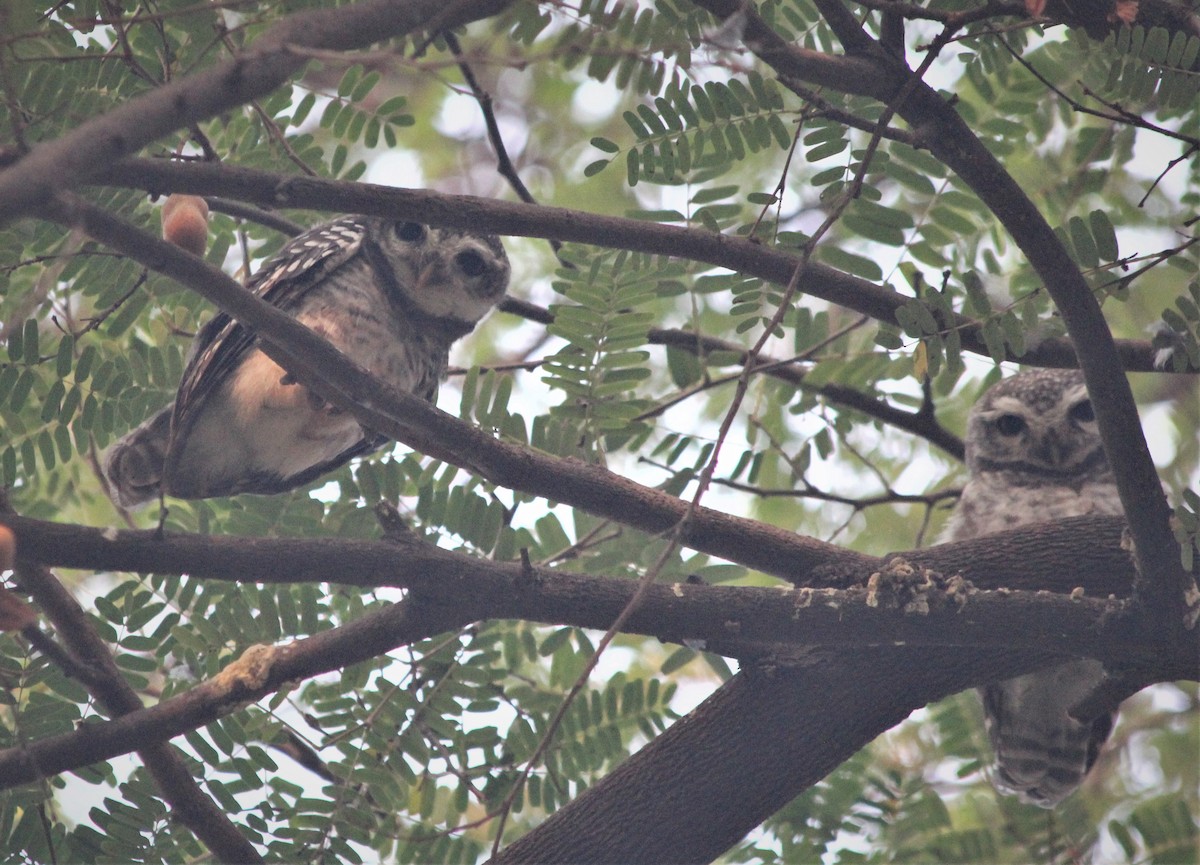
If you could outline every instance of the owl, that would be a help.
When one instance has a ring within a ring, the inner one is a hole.
[[[499,238],[378,218],[345,216],[316,227],[292,240],[248,282],[248,289],[319,334],[363,368],[395,387],[434,402],[452,342],[469,333],[505,294],[511,268]],[[220,312],[201,328],[193,343],[174,403],[119,440],[107,454],[104,468],[115,501],[129,508],[166,494],[190,500],[243,493],[273,494],[292,489],[379,447],[387,441],[294,380],[259,348],[253,331]]]
[[[969,415],[965,457],[971,475],[941,540],[961,541],[1027,524],[1085,515],[1120,515],[1122,511],[1113,476],[1101,444],[1083,376],[1075,370],[1036,370],[1001,381],[984,393]],[[1043,670],[988,685],[979,690],[996,759],[994,783],[1002,792],[1016,794],[1024,801],[1050,809],[1075,790],[1093,764],[1116,719],[1110,713],[1088,721],[1074,719],[1068,711],[1094,690],[1106,677],[1102,663],[1086,659],[1066,662]]]

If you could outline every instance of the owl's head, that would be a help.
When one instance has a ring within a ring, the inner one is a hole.
[[[1034,370],[1004,380],[991,387],[977,402],[969,417],[966,450],[967,461],[971,472],[1007,470],[1066,480],[1082,477],[1104,469],[1107,465],[1092,408],[1082,375],[1078,370]]]
[[[438,319],[451,320],[473,325],[482,319],[504,296],[509,281],[510,267],[505,250],[498,237],[488,234],[473,234],[454,229],[432,227],[413,222],[382,220],[373,220],[370,229],[372,239],[390,263],[406,300],[422,313]]]

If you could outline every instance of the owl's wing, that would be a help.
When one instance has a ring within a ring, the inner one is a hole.
[[[297,309],[307,294],[358,252],[366,233],[365,225],[356,217],[342,217],[296,237],[262,267],[248,283],[247,288],[265,301],[285,312]],[[171,438],[185,434],[207,398],[225,382],[257,342],[255,333],[220,310],[198,333],[180,383],[171,423]]]

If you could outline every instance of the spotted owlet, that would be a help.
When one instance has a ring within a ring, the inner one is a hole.
[[[1001,381],[984,393],[969,415],[965,454],[971,475],[941,540],[959,541],[1028,524],[1090,514],[1117,515],[1122,513],[1114,480],[1101,443],[1082,375],[1074,370],[1036,370]],[[1077,720],[1068,713],[1105,678],[1103,666],[1097,661],[1083,658],[979,688],[989,733],[996,755],[994,783],[1001,791],[1018,795],[1024,801],[1050,809],[1075,790],[1092,766],[1113,725],[1115,715],[1106,714],[1089,721]]]
[[[499,238],[384,219],[346,216],[314,228],[292,240],[249,281],[247,288],[321,335],[360,366],[395,387],[433,401],[446,368],[450,344],[471,331],[505,294],[510,268]],[[115,500],[128,508],[163,494],[195,499],[243,493],[278,493],[295,487],[381,446],[386,440],[296,382],[258,348],[254,332],[220,312],[202,327],[193,343],[175,402],[114,444],[104,466]]]

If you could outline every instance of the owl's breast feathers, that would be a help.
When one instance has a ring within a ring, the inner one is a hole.
[[[1030,524],[1093,514],[1110,516],[1122,514],[1116,486],[1109,474],[1097,479],[1073,479],[1068,482],[1031,481],[1028,475],[1006,469],[995,471],[982,471],[967,483],[956,507],[940,538],[943,542],[969,539]]]

